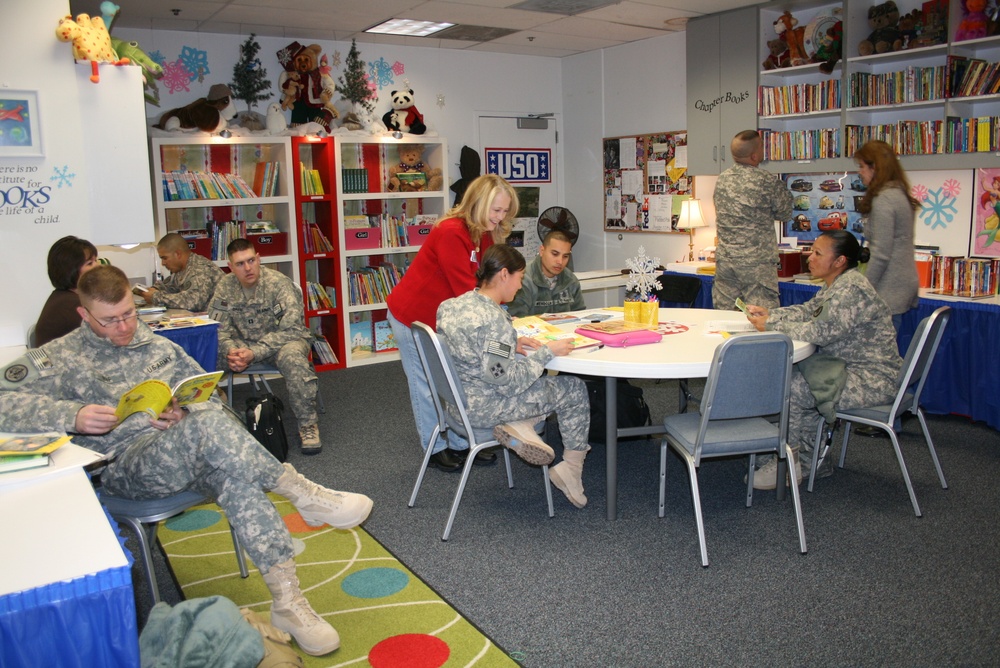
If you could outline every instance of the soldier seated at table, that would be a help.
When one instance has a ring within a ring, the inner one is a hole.
[[[538,255],[528,265],[522,286],[514,298],[507,306],[510,316],[517,317],[581,310],[586,308],[579,281],[572,271],[567,268],[571,257],[573,240],[564,230],[552,230],[546,234]]]
[[[230,272],[219,283],[210,304],[209,316],[219,322],[218,368],[239,373],[256,364],[269,364],[277,367],[285,379],[292,411],[298,420],[302,454],[318,454],[322,447],[318,427],[317,401],[318,379],[309,358],[312,336],[305,324],[302,291],[282,273],[262,266],[252,242],[242,238],[232,241],[227,248]]]
[[[198,312],[205,311],[218,283],[224,277],[224,272],[210,260],[191,251],[185,238],[176,233],[168,233],[157,243],[157,253],[164,268],[171,272],[169,277],[156,283],[147,290],[136,289],[135,292],[145,300],[147,304]]]
[[[301,591],[296,573],[293,544],[287,526],[266,493],[272,491],[288,498],[308,525],[349,529],[365,521],[374,505],[368,496],[330,490],[303,477],[288,463],[282,465],[255,439],[217,397],[181,409],[175,401],[154,419],[140,411],[120,421],[115,413],[120,396],[143,380],[158,379],[170,385],[204,371],[177,344],[155,334],[139,319],[126,275],[114,266],[98,266],[82,276],[78,284],[82,325],[71,333],[25,355],[4,367],[0,382],[0,432],[63,431],[73,436],[74,443],[105,455],[109,461],[100,478],[107,493],[130,499],[159,499],[190,489],[218,501],[241,543],[260,572],[272,596],[271,623],[293,636],[306,654],[324,655],[340,647],[337,631],[311,608]]]

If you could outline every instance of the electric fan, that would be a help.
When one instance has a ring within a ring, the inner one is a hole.
[[[575,215],[566,208],[558,206],[554,206],[547,209],[540,214],[537,224],[537,231],[539,240],[543,240],[550,231],[559,230],[563,232],[569,237],[571,245],[575,245],[579,235],[579,226]]]

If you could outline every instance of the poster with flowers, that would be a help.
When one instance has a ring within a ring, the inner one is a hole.
[[[995,258],[1000,257],[1000,241],[997,237],[1000,226],[1000,168],[985,168],[976,170],[975,174],[973,226],[969,253],[970,257]]]

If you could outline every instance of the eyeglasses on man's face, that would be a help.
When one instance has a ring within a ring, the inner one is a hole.
[[[126,324],[137,318],[138,314],[135,308],[125,315],[119,318],[107,319],[101,319],[97,317],[85,307],[84,307],[93,320],[101,326],[105,328],[110,328],[120,324]]]

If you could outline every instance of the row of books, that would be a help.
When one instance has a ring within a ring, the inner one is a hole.
[[[162,173],[162,187],[165,201],[176,201],[206,199],[231,199],[252,198],[256,197],[255,191],[245,182],[239,174],[212,172],[171,171]]]
[[[305,252],[313,254],[333,252],[334,248],[333,246],[316,223],[305,222],[303,225],[303,244]]]
[[[344,193],[365,193],[369,192],[368,173],[366,169],[360,168],[344,168],[342,171],[342,185]]]
[[[363,356],[369,354],[398,350],[392,330],[387,320],[373,321],[359,318],[350,324],[351,336],[351,350],[352,356]]]
[[[336,292],[334,288],[327,288],[316,282],[306,281],[306,293],[308,309],[312,310],[331,309],[336,307]]]
[[[320,334],[316,334],[312,345],[312,349],[315,359],[318,359],[319,363],[325,365],[340,363],[336,355],[325,336]]]
[[[1000,276],[1000,259],[977,259],[958,256],[943,256],[937,255],[931,261],[931,289],[939,293],[965,297],[984,297],[996,295],[998,291],[998,276]]]
[[[974,118],[957,118],[951,117],[947,119],[944,139],[944,152],[948,153],[973,152],[991,152],[1000,150],[1000,116]]]
[[[846,127],[846,149],[848,155],[853,155],[862,145],[871,140],[880,140],[890,144],[898,155],[922,155],[943,153],[943,138],[944,122],[939,120],[931,121],[914,121],[902,120],[892,124],[868,126],[854,126],[850,125]]]
[[[322,195],[326,194],[324,188],[319,170],[312,169],[308,169],[303,162],[299,164],[300,168],[301,194],[307,196]]]
[[[212,251],[211,258],[214,260],[227,260],[226,249],[231,242],[238,238],[246,238],[247,234],[247,225],[246,221],[236,220],[223,222],[213,221],[207,221],[207,233],[212,242]]]
[[[791,131],[778,131],[764,128],[760,130],[764,145],[765,160],[791,160],[831,158],[840,157],[840,134],[839,129],[831,128]]]
[[[401,279],[403,272],[394,264],[386,262],[377,267],[366,267],[348,270],[349,299],[351,305],[363,305],[384,303],[388,295]]]
[[[1000,93],[1000,62],[993,62],[956,55],[948,55],[947,60],[947,70],[946,89],[949,97],[967,97]]]
[[[910,66],[903,70],[878,74],[859,72],[851,74],[848,96],[848,107],[858,107],[883,106],[943,99],[945,95],[945,66],[925,67]]]
[[[274,197],[279,195],[279,183],[280,163],[276,161],[271,162],[260,162],[256,164],[254,181],[253,192],[259,193],[259,197]]]
[[[758,90],[758,116],[771,116],[836,110],[840,109],[841,101],[840,80],[830,79],[816,84],[808,83],[774,87],[761,85]]]

